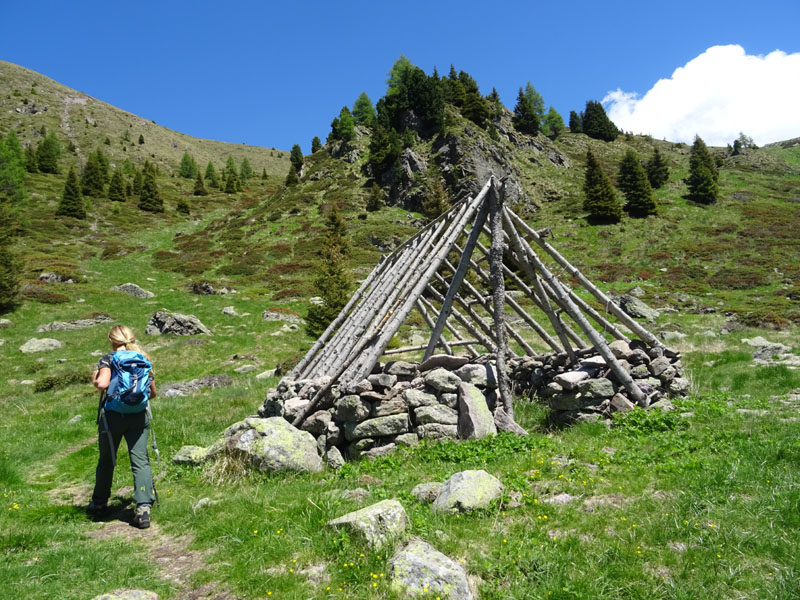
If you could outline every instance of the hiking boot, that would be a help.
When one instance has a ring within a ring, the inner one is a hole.
[[[86,508],[87,513],[93,516],[101,516],[107,512],[108,506],[106,502],[100,503],[92,499]]]
[[[141,529],[145,529],[150,527],[150,512],[151,506],[148,504],[143,504],[137,506],[133,521],[133,524],[137,527]]]

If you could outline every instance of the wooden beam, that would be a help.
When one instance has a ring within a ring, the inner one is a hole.
[[[407,347],[395,349],[384,351],[383,355],[385,356],[397,354],[401,354],[409,352],[413,352],[427,349],[427,345],[419,345],[417,346]],[[450,342],[450,346],[454,347],[459,346],[465,346],[478,343],[478,340],[462,340],[458,341]]]
[[[428,326],[433,332],[435,325],[421,301],[421,298],[418,298],[416,304],[418,310]],[[442,345],[447,354],[452,354],[451,347],[440,333],[438,343]],[[430,346],[430,342],[424,347],[426,348]]]
[[[445,326],[459,342],[464,340],[464,338],[461,334],[452,324],[450,319],[448,319]],[[420,296],[419,301],[424,307],[432,312],[436,312],[435,307],[422,296]],[[471,344],[466,346],[468,350],[473,357],[477,357],[481,354],[475,350]],[[472,342],[476,344],[480,342]]]

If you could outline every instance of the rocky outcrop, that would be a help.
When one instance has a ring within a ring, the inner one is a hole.
[[[62,344],[59,340],[48,338],[32,338],[19,347],[19,350],[23,353],[27,354],[48,351],[61,348]]]
[[[125,283],[114,287],[113,291],[121,292],[133,297],[143,299],[149,299],[155,297],[155,294],[142,288],[136,284],[132,283]]]
[[[39,333],[51,331],[67,331],[85,329],[104,324],[112,323],[113,319],[108,315],[103,314],[99,314],[90,318],[65,321],[57,321],[38,327],[37,332]]]
[[[182,336],[186,336],[203,334],[208,335],[214,335],[198,318],[193,315],[186,315],[164,311],[156,311],[152,316],[145,329],[145,333],[149,335],[155,335],[168,334]]]

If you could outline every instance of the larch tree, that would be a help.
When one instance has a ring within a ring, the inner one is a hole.
[[[205,179],[208,183],[210,187],[216,188],[220,187],[218,178],[217,173],[213,164],[211,161],[209,161],[205,171]]]
[[[250,163],[247,157],[244,157],[242,160],[239,171],[240,177],[243,182],[247,182],[248,179],[253,175],[253,171]]]
[[[184,178],[190,179],[194,179],[199,171],[198,167],[194,158],[187,152],[185,152],[182,157],[179,167],[179,175]]]
[[[565,127],[563,119],[559,113],[551,106],[548,111],[544,116],[542,130],[544,134],[554,140],[564,131]]]
[[[38,160],[36,153],[36,150],[33,144],[29,144],[25,149],[24,153],[25,161],[25,168],[27,172],[32,173],[39,173]]]

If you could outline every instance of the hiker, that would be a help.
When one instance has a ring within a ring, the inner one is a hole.
[[[113,351],[100,357],[93,375],[93,384],[102,393],[98,410],[98,432],[99,458],[96,470],[96,481],[88,511],[97,516],[106,510],[110,495],[117,450],[123,436],[127,442],[134,482],[134,497],[136,508],[133,524],[142,529],[150,527],[150,510],[155,498],[154,484],[147,449],[150,420],[147,400],[156,396],[156,391],[152,368],[149,358],[137,344],[132,329],[123,325],[115,325],[107,335]]]

